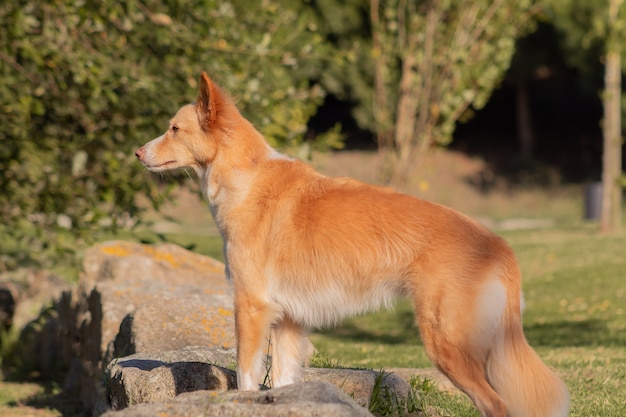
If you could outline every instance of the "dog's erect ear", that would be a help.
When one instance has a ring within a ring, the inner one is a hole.
[[[215,119],[216,107],[214,104],[216,97],[218,93],[215,86],[209,77],[206,72],[202,72],[200,77],[198,97],[196,104],[196,111],[201,124],[204,127],[208,127]]]

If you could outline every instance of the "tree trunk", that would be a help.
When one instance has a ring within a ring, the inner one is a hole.
[[[379,0],[370,0],[370,16],[372,27],[372,32],[373,54],[375,69],[375,75],[373,93],[373,113],[377,126],[377,143],[380,151],[385,153],[393,144],[390,130],[390,124],[386,93],[385,88],[385,68],[387,64],[385,57],[387,52],[383,50],[384,46],[381,40],[381,34],[379,8]]]
[[[520,146],[520,150],[522,158],[527,160],[532,158],[532,154],[535,140],[532,128],[532,124],[530,108],[528,81],[522,78],[516,81],[516,117],[518,138]]]
[[[395,134],[394,139],[395,150],[394,157],[394,165],[391,173],[390,182],[399,185],[404,185],[409,179],[410,170],[422,161],[431,144],[431,136],[430,132],[434,123],[431,119],[433,64],[434,45],[437,25],[441,20],[441,11],[432,5],[428,8],[424,33],[423,54],[419,63],[417,59],[421,35],[410,31],[402,31],[399,37],[399,42],[402,48],[402,61],[400,77],[399,92],[396,107]],[[410,13],[405,2],[402,1],[399,14],[400,27],[405,27],[406,14]]]
[[[400,184],[404,183],[408,177],[408,173],[413,157],[413,150],[416,145],[413,141],[413,137],[416,126],[416,116],[418,103],[415,90],[415,81],[416,75],[413,69],[415,62],[415,57],[411,54],[406,55],[402,65],[399,95],[397,105],[397,114],[395,128],[395,144],[396,148],[395,157],[395,163],[391,180],[393,183]]]
[[[615,30],[619,6],[623,0],[611,0],[609,12],[609,36],[607,42],[607,48],[605,72],[605,87],[603,101],[604,110],[603,139],[604,144],[602,181],[603,187],[600,228],[602,232],[618,232],[621,226],[621,187],[618,180],[621,175],[621,148],[622,144],[621,131],[621,67],[620,44],[616,41]]]

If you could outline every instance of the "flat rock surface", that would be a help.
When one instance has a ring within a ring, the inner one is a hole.
[[[243,416],[276,417],[369,417],[373,416],[368,410],[360,406],[348,395],[335,386],[326,382],[314,381],[305,382],[271,390],[252,392],[232,391],[220,394],[216,391],[199,391],[181,394],[167,402],[139,404],[119,411],[105,413],[104,417],[137,417],[212,416],[228,417]]]
[[[107,368],[106,375],[106,386],[109,402],[108,406],[114,410],[125,408],[134,404],[166,401],[182,393],[201,390],[224,391],[236,389],[236,376],[235,372],[217,364],[227,365],[234,363],[234,350],[212,349],[190,347],[173,352],[140,353],[112,361]]]

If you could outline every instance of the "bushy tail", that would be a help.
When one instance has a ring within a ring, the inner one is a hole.
[[[507,405],[509,417],[566,417],[569,412],[569,396],[567,388],[561,379],[550,369],[545,365],[533,349],[529,346],[523,333],[521,322],[521,316],[518,303],[507,303],[508,306],[501,323],[502,327],[487,364],[487,373],[490,384]]]

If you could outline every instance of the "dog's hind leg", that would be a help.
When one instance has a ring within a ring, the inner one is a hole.
[[[506,301],[504,287],[496,280],[491,280],[482,286],[478,286],[478,290],[461,292],[447,287],[445,297],[440,296],[420,297],[416,304],[418,310],[418,323],[426,351],[433,362],[455,385],[469,396],[483,417],[507,417],[507,406],[503,400],[490,385],[486,371],[486,367],[491,348],[498,336],[498,323]]]
[[[449,346],[438,346],[434,348],[427,349],[433,361],[436,365],[455,385],[469,396],[483,417],[507,417],[507,408],[503,401],[488,383],[485,369],[483,363],[462,350]]]
[[[238,390],[258,390],[263,368],[263,358],[271,324],[276,315],[270,305],[252,297],[235,293],[235,319],[237,343],[237,374]]]
[[[304,329],[287,317],[284,317],[272,327],[271,337],[272,349],[272,367],[271,371],[273,388],[274,388],[298,382],[301,374],[302,368],[303,357],[308,347]]]

